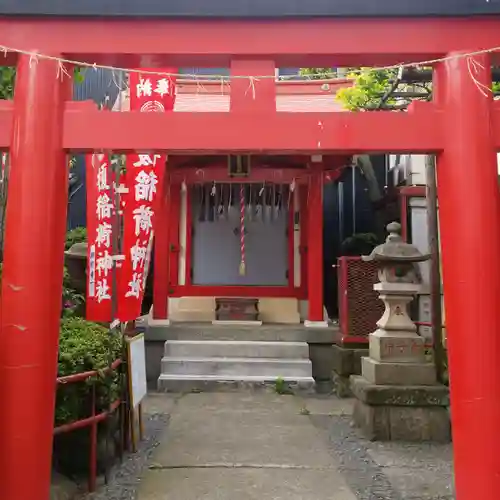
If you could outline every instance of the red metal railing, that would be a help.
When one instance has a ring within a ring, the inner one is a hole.
[[[433,327],[432,323],[428,322],[418,321],[414,321],[414,322],[417,326],[418,327],[423,326],[421,327],[426,327],[433,328]],[[433,348],[434,346],[434,342],[432,338],[428,339],[426,339],[426,345],[425,343],[426,348]],[[442,331],[446,329],[446,326],[443,323],[442,327]],[[446,345],[446,341],[444,339],[444,345]]]
[[[364,262],[360,257],[344,256],[338,258],[338,282],[340,339],[336,339],[342,343],[363,344],[368,343],[368,335],[376,329],[376,323],[383,314],[384,307],[373,287],[378,281],[376,264],[372,262]]]
[[[377,329],[376,324],[384,312],[384,306],[377,293],[373,289],[373,285],[378,282],[376,263],[363,261],[361,257],[351,256],[344,256],[338,258],[338,267],[339,318],[340,336],[334,341],[345,344],[368,344],[368,335]],[[415,321],[416,326],[433,327],[430,322]],[[431,338],[425,345],[432,348],[433,343]]]
[[[110,403],[109,408],[105,411],[96,414],[96,385],[94,382],[91,387],[91,414],[89,417],[61,425],[54,428],[54,435],[66,433],[87,427],[91,428],[90,439],[89,467],[88,488],[90,492],[94,491],[96,487],[97,469],[97,453],[98,431],[98,424],[104,421],[117,410],[122,402],[120,398]],[[100,377],[118,369],[122,363],[122,359],[117,359],[107,368],[101,371],[90,371],[57,378],[56,383],[58,387],[68,384],[84,382],[94,377]]]

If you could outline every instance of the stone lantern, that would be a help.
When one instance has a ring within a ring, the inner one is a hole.
[[[87,256],[87,242],[74,243],[65,253],[65,262],[71,282],[73,288],[80,293],[85,294],[86,290],[86,278]]]
[[[428,260],[431,256],[422,254],[416,247],[403,241],[400,224],[393,222],[387,226],[389,235],[384,243],[376,247],[369,256],[362,256],[364,261],[376,261],[379,265],[378,275],[380,282],[374,286],[386,308],[377,325],[378,329],[369,335],[369,356],[362,358],[362,376],[351,376],[351,388],[356,398],[353,419],[371,439],[435,440],[449,441],[448,388],[437,383],[434,364],[426,360],[425,349],[425,339],[417,334],[417,327],[408,314],[408,305],[421,289],[421,279],[418,263]]]
[[[400,234],[401,228],[400,224],[393,222],[386,227],[389,233],[385,243],[376,247],[369,256],[362,256],[363,261],[376,261],[379,265],[378,277],[380,282],[373,286],[386,306],[384,314],[377,323],[378,329],[369,336],[369,358],[364,358],[362,364],[366,378],[374,383],[393,383],[397,385],[408,383],[426,383],[435,381],[433,364],[425,363],[425,339],[417,334],[417,327],[408,314],[408,306],[422,287],[417,263],[429,260],[430,255],[424,255],[414,246],[403,241]],[[392,371],[390,366],[383,363],[389,361],[395,363],[403,363],[401,368],[405,373],[399,371],[397,378],[393,381]],[[414,363],[419,364],[418,370],[414,370]]]

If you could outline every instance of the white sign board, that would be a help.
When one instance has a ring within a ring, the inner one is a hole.
[[[128,361],[129,381],[131,404],[132,408],[136,408],[143,400],[147,393],[146,369],[145,350],[145,344],[144,335],[141,334],[134,337],[127,339],[128,349]]]

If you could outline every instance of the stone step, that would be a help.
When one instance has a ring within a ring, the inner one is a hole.
[[[161,374],[158,380],[158,391],[167,392],[183,393],[195,391],[203,391],[207,392],[214,391],[226,391],[248,389],[252,391],[260,389],[267,389],[276,390],[276,381],[278,377],[258,376],[233,376],[205,375],[203,376],[195,375]],[[295,393],[313,393],[315,384],[314,380],[311,376],[301,377],[287,377],[285,376],[280,378],[289,390]]]
[[[269,342],[318,342],[331,343],[339,329],[338,325],[332,325],[328,328],[307,328],[302,325],[292,325],[264,324],[260,326],[243,326],[218,324],[214,325],[200,322],[180,323],[173,322],[169,325],[148,324],[146,335],[146,340],[152,341],[181,340],[211,341],[216,340],[235,341],[239,340]]]
[[[198,357],[207,358],[211,357],[220,358],[284,358],[309,359],[309,349],[307,343],[303,342],[281,342],[247,341],[201,340],[174,340],[165,342],[165,357],[183,357],[194,358]]]
[[[195,375],[205,379],[206,376],[233,377],[239,377],[250,376],[274,379],[288,377],[295,378],[308,377],[312,377],[312,365],[309,359],[289,359],[267,358],[235,358],[237,357],[224,358],[208,357],[204,358],[164,357],[162,360],[162,366],[161,373],[168,375]]]

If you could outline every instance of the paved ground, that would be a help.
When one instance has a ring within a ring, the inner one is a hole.
[[[175,400],[164,395],[150,396],[145,410],[150,414],[170,413],[170,421],[149,461],[138,488],[137,500],[361,500],[452,499],[451,450],[449,446],[370,443],[362,439],[350,425],[351,401],[331,398],[302,398],[269,394],[233,393],[188,394]]]
[[[406,500],[453,500],[451,447],[431,444],[375,443],[364,440],[350,424],[351,401],[327,397],[304,398],[245,392],[247,393],[191,394],[181,396],[149,395],[145,404],[145,424],[146,436],[137,453],[131,455],[112,471],[109,483],[94,494],[86,496],[86,500]]]

